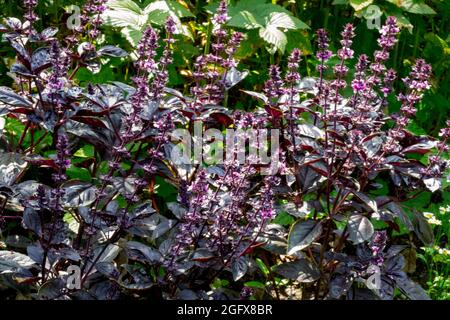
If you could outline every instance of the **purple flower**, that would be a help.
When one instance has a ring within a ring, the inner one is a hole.
[[[366,88],[366,84],[364,80],[360,79],[354,79],[352,82],[352,89],[357,92],[360,92],[365,90]]]
[[[263,90],[265,94],[269,99],[271,105],[274,105],[280,96],[284,94],[283,83],[279,66],[275,65],[271,65],[269,69],[269,80],[265,82],[264,90]]]
[[[332,52],[328,49],[329,45],[329,41],[327,33],[325,29],[320,29],[316,31],[317,38],[318,50],[316,55],[319,60],[320,60],[322,65],[318,66],[318,70],[324,70],[326,67],[322,64],[326,61],[332,56]]]
[[[379,46],[385,50],[389,50],[393,48],[398,40],[397,40],[396,36],[400,31],[399,27],[398,27],[396,18],[392,16],[389,16],[386,21],[385,25],[381,28],[380,33],[381,35],[378,41]],[[386,57],[383,59],[385,60],[388,58]]]
[[[23,2],[26,9],[26,14],[25,12],[24,17],[30,24],[30,32],[34,22],[38,20],[37,16],[34,11],[34,10],[37,6],[38,2],[37,0],[24,0],[24,2]]]
[[[347,60],[353,58],[354,51],[350,48],[352,44],[352,39],[355,35],[354,32],[354,28],[352,24],[347,24],[344,28],[344,29],[341,33],[342,39],[340,42],[342,46],[342,48],[338,50],[337,55],[341,60]]]
[[[252,288],[248,287],[243,287],[240,293],[240,300],[247,300],[253,295],[254,291]]]
[[[300,60],[301,62],[301,52],[299,49],[295,48],[291,53],[288,58],[288,71],[285,77],[285,82],[289,84],[293,85],[298,82],[301,78],[299,72],[298,73],[299,64]]]
[[[58,92],[63,89],[66,83],[67,72],[70,64],[70,61],[67,54],[60,48],[60,44],[56,41],[52,41],[50,49],[50,62],[52,66],[52,73],[48,79],[47,88],[51,94],[53,98],[55,103],[57,103],[58,97]]]
[[[56,144],[57,156],[55,163],[58,168],[58,173],[52,175],[53,180],[57,183],[60,183],[66,180],[65,170],[69,168],[70,164],[70,160],[69,158],[70,154],[69,147],[69,143],[66,133],[61,133],[63,134],[58,134],[58,139]]]

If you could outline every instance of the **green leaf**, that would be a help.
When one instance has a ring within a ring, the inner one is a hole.
[[[284,52],[287,42],[286,31],[291,30],[308,29],[309,27],[300,20],[292,15],[292,13],[280,6],[270,3],[261,2],[261,0],[245,0],[237,2],[237,5],[229,7],[229,13],[231,17],[227,24],[228,26],[246,29],[246,30],[259,29],[259,36],[268,44],[276,50]]]
[[[85,169],[87,168],[82,168],[71,165],[67,170],[66,173],[69,179],[78,179],[82,181],[89,182],[91,181],[91,176],[89,170]]]
[[[231,18],[228,22],[229,26],[247,29],[247,30],[259,28],[263,27],[262,25],[258,23],[255,17],[251,12],[247,11],[241,11],[236,15]]]
[[[265,277],[268,277],[270,273],[269,269],[268,268],[265,264],[260,258],[256,258],[255,260],[259,268]]]
[[[258,281],[251,281],[244,283],[244,286],[254,288],[265,289],[265,284],[262,283]]]
[[[350,0],[350,4],[354,9],[355,11],[359,11],[365,8],[373,3],[373,0]]]
[[[349,0],[333,0],[332,5],[345,5],[349,4]]]
[[[88,144],[77,150],[74,154],[74,156],[82,158],[90,158],[94,157],[94,146]]]
[[[272,222],[276,224],[282,225],[284,226],[292,224],[294,222],[294,218],[292,216],[285,212],[281,212],[281,213],[276,216],[276,217]]]
[[[405,11],[416,14],[422,14],[426,15],[431,14],[436,14],[436,12],[422,0],[387,0],[387,1],[396,5]]]
[[[141,38],[143,33],[142,31],[130,26],[122,29],[122,33],[130,44],[135,47],[138,45],[139,41]]]
[[[143,13],[142,12],[141,8],[135,2],[131,0],[109,0],[107,4],[109,8],[116,10],[125,10],[133,12],[139,14]]]
[[[275,27],[269,26],[266,28],[261,28],[259,33],[260,37],[266,41],[267,43],[272,45],[283,53],[285,49],[287,43],[287,39],[284,33]]]
[[[163,0],[151,2],[143,10],[135,3],[130,0],[113,0],[107,3],[108,8],[103,15],[106,24],[115,27],[122,28],[121,32],[130,43],[131,45],[136,46],[141,37],[144,30],[151,25],[163,26],[168,16],[174,18],[176,29],[175,33],[184,35],[191,38],[193,37],[190,31],[187,27],[183,26],[180,19],[187,17],[194,17],[194,15],[187,9],[175,1],[171,0]]]

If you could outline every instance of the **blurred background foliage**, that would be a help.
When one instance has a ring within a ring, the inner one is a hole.
[[[431,63],[434,71],[433,86],[420,105],[416,121],[409,127],[412,132],[436,136],[449,114],[448,100],[449,96],[450,40],[449,29],[450,1],[445,0],[261,0],[230,0],[230,19],[228,24],[231,28],[245,32],[247,36],[238,53],[240,68],[250,70],[250,75],[242,84],[241,89],[253,90],[264,83],[269,65],[282,62],[294,47],[299,47],[305,56],[302,66],[304,76],[313,74],[317,61],[312,55],[316,29],[324,27],[329,31],[333,50],[339,46],[340,32],[344,24],[351,22],[356,26],[357,34],[354,45],[356,54],[373,52],[377,45],[376,41],[378,32],[374,27],[377,18],[382,23],[387,16],[392,15],[397,17],[402,29],[400,40],[395,49],[390,65],[402,76],[406,75],[415,58],[422,57]],[[100,41],[117,44],[125,49],[132,51],[146,26],[161,27],[168,15],[174,17],[177,24],[178,41],[175,47],[175,60],[170,71],[170,86],[187,89],[191,80],[192,61],[201,51],[208,52],[212,25],[206,22],[208,16],[216,7],[217,1],[199,0],[109,0],[103,37]],[[83,1],[63,0],[41,0],[37,11],[40,19],[41,28],[58,23],[61,32],[69,33],[65,22],[71,17],[70,5],[83,5]],[[129,81],[132,73],[132,59],[127,58],[122,60],[115,59],[94,76],[87,70],[81,70],[77,76],[79,82]],[[22,0],[0,0],[0,13],[2,17],[18,16],[23,12]],[[229,107],[244,109],[252,108],[256,102],[236,89],[231,95],[233,99],[228,100]],[[0,65],[0,72],[6,73],[13,54],[8,45],[0,45],[0,52],[3,58]],[[395,97],[391,97],[390,111],[395,112],[399,107]],[[0,80],[0,85],[9,85],[12,79],[3,76]]]
[[[345,24],[351,22],[356,26],[356,36],[353,47],[357,56],[362,53],[372,53],[377,47],[378,30],[374,27],[378,19],[381,25],[388,15],[396,16],[402,28],[400,38],[388,66],[396,69],[400,77],[406,76],[416,58],[423,57],[433,66],[432,87],[422,101],[415,119],[408,127],[413,133],[436,136],[449,118],[450,68],[450,36],[449,32],[450,0],[229,0],[229,27],[244,32],[246,37],[238,52],[239,70],[248,70],[249,74],[238,88],[233,88],[226,100],[227,107],[247,110],[256,107],[256,101],[239,90],[243,89],[258,91],[267,78],[267,69],[272,64],[278,63],[284,67],[287,54],[295,47],[301,48],[304,56],[300,67],[302,76],[314,76],[317,60],[312,54],[315,48],[315,31],[320,28],[327,28],[332,42],[331,48],[334,52],[339,47],[340,33]],[[170,86],[186,92],[192,80],[193,61],[199,53],[209,53],[212,27],[207,18],[216,9],[217,1],[199,0],[109,0],[102,35],[99,42],[117,45],[132,53],[146,26],[161,28],[169,14],[174,18],[177,26],[177,41],[174,46],[174,62],[170,67]],[[428,213],[435,232],[435,246],[431,248],[417,248],[417,279],[425,286],[433,299],[449,299],[450,285],[449,277],[450,265],[450,255],[448,240],[450,233],[450,203],[449,182],[447,177],[442,189],[432,194],[426,193],[411,201],[410,207]],[[57,24],[61,33],[70,34],[65,21],[73,18],[72,4],[81,7],[85,1],[65,0],[40,0],[36,11],[40,19],[37,23],[38,29]],[[118,81],[129,83],[133,72],[133,53],[130,57],[108,61],[98,73],[94,74],[82,68],[75,77],[80,83]],[[12,79],[6,75],[15,56],[7,43],[0,43],[0,85],[12,85]],[[2,19],[11,16],[20,17],[23,13],[22,0],[0,0],[0,14]],[[400,105],[392,95],[389,106],[390,112],[398,111]],[[350,63],[350,71],[357,60],[353,59]],[[416,261],[416,254],[414,250],[411,261]]]

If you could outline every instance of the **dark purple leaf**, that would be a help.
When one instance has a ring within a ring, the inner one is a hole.
[[[109,45],[105,45],[107,46],[104,46],[97,51],[98,55],[100,56],[104,55],[114,57],[124,57],[128,55],[128,53],[124,50],[115,46]]]

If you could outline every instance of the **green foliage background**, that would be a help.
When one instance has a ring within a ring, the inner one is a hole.
[[[236,56],[240,59],[239,70],[249,70],[249,75],[238,88],[233,88],[226,100],[227,107],[247,110],[255,107],[255,101],[240,91],[241,89],[257,91],[266,79],[268,66],[277,62],[283,66],[288,53],[297,46],[305,54],[301,66],[303,76],[314,75],[317,61],[313,55],[315,44],[315,30],[326,27],[332,40],[331,49],[335,51],[339,46],[340,32],[345,24],[351,22],[356,26],[356,37],[354,43],[355,55],[373,52],[377,46],[378,30],[370,27],[377,18],[382,23],[388,15],[396,16],[402,27],[400,38],[388,66],[395,68],[400,76],[405,76],[416,58],[422,57],[433,66],[432,88],[426,95],[419,106],[417,115],[409,129],[415,133],[437,137],[439,131],[449,118],[450,72],[450,1],[446,0],[244,0],[229,0],[231,17],[228,27],[245,32],[246,38]],[[170,68],[170,86],[187,92],[191,80],[192,62],[200,52],[209,52],[212,25],[206,21],[217,5],[217,1],[199,0],[110,0],[101,42],[113,44],[132,52],[143,30],[149,25],[158,28],[162,26],[167,16],[172,15],[176,20],[178,32],[174,55],[174,62]],[[417,249],[417,278],[428,290],[433,299],[449,299],[450,285],[449,275],[450,265],[450,255],[440,252],[438,248],[449,248],[448,239],[450,235],[450,211],[441,210],[450,205],[449,182],[445,181],[442,189],[432,194],[426,193],[410,201],[411,208],[433,213],[443,224],[434,228],[436,239],[436,248]],[[57,25],[63,34],[70,34],[65,22],[72,14],[68,9],[70,5],[82,6],[85,1],[59,0],[41,0],[36,11],[40,19],[37,23],[38,29]],[[95,76],[86,69],[81,69],[75,78],[82,84],[88,82],[97,83],[115,81],[130,82],[130,77],[133,73],[133,60],[128,58],[110,60]],[[7,43],[0,43],[0,85],[12,85],[12,80],[7,74],[15,56]],[[19,16],[23,13],[23,5],[21,0],[0,0],[0,17]],[[23,124],[10,122],[5,129],[16,132],[23,130]],[[389,105],[390,113],[398,110],[399,104],[393,96]],[[280,223],[288,223],[279,216]],[[81,151],[77,156],[83,158]]]

